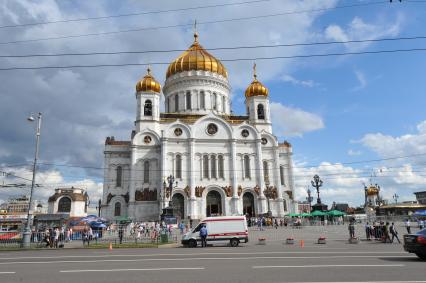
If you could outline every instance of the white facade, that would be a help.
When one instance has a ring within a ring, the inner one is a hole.
[[[48,213],[51,214],[64,213],[69,214],[70,217],[82,217],[87,216],[87,212],[88,198],[87,194],[84,189],[74,188],[59,188],[55,190],[55,194],[49,197],[48,204]]]
[[[276,217],[281,217],[294,210],[295,204],[292,199],[294,192],[292,173],[292,148],[288,142],[280,143],[272,133],[269,107],[269,98],[265,96],[246,97],[247,116],[231,116],[230,99],[230,86],[227,78],[217,73],[203,70],[189,70],[173,74],[166,79],[163,90],[165,98],[165,113],[160,113],[160,93],[140,91],[136,93],[137,103],[135,129],[132,133],[130,141],[117,141],[112,137],[106,138],[104,156],[104,184],[101,216],[110,219],[126,216],[135,221],[158,220],[162,209],[172,201],[175,212],[180,219],[199,219],[212,215],[237,215],[248,214],[252,216],[263,214],[269,211]],[[175,180],[171,194],[163,187],[169,185],[167,179],[171,174]],[[263,118],[257,114],[258,104],[263,104]],[[153,111],[146,111],[145,106],[148,99]]]

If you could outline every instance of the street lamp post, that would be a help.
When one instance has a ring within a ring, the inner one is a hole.
[[[319,194],[319,188],[322,186],[323,182],[318,175],[315,175],[313,178],[312,182],[311,180],[311,185],[316,188],[317,192],[317,204],[321,204],[321,200]]]
[[[398,194],[397,196],[396,192],[393,196],[394,201],[395,199],[395,204],[397,204],[399,196]]]
[[[311,204],[313,200],[313,197],[311,195],[311,189],[310,191],[309,186],[307,191],[308,197],[306,199],[309,203],[309,211],[310,213],[312,209]]]
[[[36,138],[36,144],[34,161],[33,166],[33,171],[31,188],[30,193],[29,204],[28,209],[27,220],[23,235],[23,246],[24,248],[28,248],[30,247],[31,237],[32,207],[32,201],[34,188],[35,184],[36,170],[38,156],[40,136],[41,132],[40,133],[41,128],[42,114],[38,113],[37,119]],[[29,116],[31,117],[28,117],[28,121],[32,122],[36,120],[33,116]]]

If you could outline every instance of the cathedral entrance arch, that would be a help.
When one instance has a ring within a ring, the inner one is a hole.
[[[177,219],[181,220],[185,218],[184,211],[185,213],[184,200],[184,196],[180,193],[175,193],[172,198],[172,201],[173,215],[177,217]]]
[[[254,198],[253,194],[249,192],[245,192],[243,195],[243,214],[248,216],[251,217],[255,216]]]
[[[207,217],[214,216],[218,216],[222,215],[222,202],[220,193],[216,191],[213,190],[209,192],[208,193],[206,197],[206,215]]]

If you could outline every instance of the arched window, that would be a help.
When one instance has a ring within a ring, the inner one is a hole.
[[[152,116],[152,104],[151,100],[146,100],[144,106],[144,116]]]
[[[219,178],[223,178],[224,180],[224,159],[222,155],[219,155],[218,158],[218,172]]]
[[[287,211],[287,202],[284,198],[283,203],[284,211]]]
[[[213,155],[211,157],[211,178],[217,178],[216,157],[217,156]]]
[[[176,178],[180,178],[181,180],[182,176],[182,159],[181,155],[176,155],[176,174],[175,172]]]
[[[268,163],[269,162],[265,161],[263,163],[263,170],[264,176],[264,180],[266,184],[269,184],[269,172]]]
[[[201,109],[205,109],[205,95],[204,91],[201,91],[200,94],[200,107]]]
[[[257,109],[258,120],[259,119],[265,119],[264,107],[263,104],[258,104]]]
[[[188,91],[186,94],[186,108],[187,110],[191,110],[192,106],[191,105],[191,93]]]
[[[225,112],[226,110],[226,100],[225,96],[222,96],[222,111]]]
[[[116,202],[114,206],[114,216],[121,216],[121,204],[120,202]]]
[[[179,108],[179,97],[177,93],[175,96],[175,112],[178,112]]]
[[[122,167],[120,166],[119,165],[116,169],[116,187],[121,187],[122,185]]]
[[[249,178],[251,177],[250,174],[250,157],[247,155],[245,155],[244,158],[244,166],[245,178]]]
[[[280,166],[280,181],[281,185],[285,185],[284,172],[284,166]]]
[[[208,155],[204,155],[203,158],[203,178],[209,178],[209,164]]]
[[[150,168],[150,164],[149,161],[145,161],[144,164],[144,183],[149,183]]]
[[[63,197],[59,200],[58,205],[58,212],[67,213],[69,213],[71,210],[71,199],[67,197]]]

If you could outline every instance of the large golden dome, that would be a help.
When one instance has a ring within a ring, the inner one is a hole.
[[[151,74],[151,70],[148,66],[147,73],[142,80],[138,81],[136,85],[136,91],[139,92],[141,91],[146,92],[151,92],[160,93],[161,89],[161,85],[157,82]]]
[[[196,70],[208,71],[216,73],[226,78],[228,77],[227,71],[223,64],[217,59],[204,49],[198,42],[198,36],[196,32],[194,35],[194,42],[187,51],[182,54],[169,65],[166,75],[166,79],[171,76],[178,73],[185,71]]]
[[[248,98],[254,96],[268,96],[269,92],[269,91],[262,83],[257,80],[256,69],[256,64],[254,64],[253,69],[254,75],[253,73],[254,79],[245,92],[245,97]]]
[[[372,186],[372,184],[367,190],[367,195],[370,196],[378,195],[379,191],[379,188],[375,187],[377,186]]]

